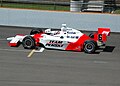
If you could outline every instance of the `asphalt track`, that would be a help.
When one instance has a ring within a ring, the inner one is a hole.
[[[32,57],[28,58],[27,56],[30,52],[30,50],[26,50],[22,48],[22,45],[18,48],[9,47],[7,44],[6,38],[10,36],[14,36],[14,35],[19,33],[22,34],[28,34],[30,31],[30,29],[14,27],[0,27],[0,86],[120,86],[120,34],[118,33],[111,33],[111,35],[108,39],[107,43],[107,47],[104,51],[102,50],[97,51],[95,54],[86,54],[83,52],[72,52],[62,51],[50,50],[46,50],[41,53],[34,53]],[[90,32],[86,32],[87,35]]]

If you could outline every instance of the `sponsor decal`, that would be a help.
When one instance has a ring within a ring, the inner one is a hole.
[[[50,40],[46,45],[46,46],[57,47],[63,47],[63,41],[58,41]]]
[[[99,41],[102,41],[102,34],[100,34],[98,35]]]
[[[103,31],[102,34],[104,34],[108,35],[109,33],[109,31]]]
[[[67,36],[67,38],[74,38],[78,39],[80,37],[78,36]]]
[[[66,32],[69,34],[76,34],[76,32]]]

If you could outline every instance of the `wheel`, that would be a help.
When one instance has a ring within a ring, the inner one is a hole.
[[[90,33],[89,36],[90,38],[94,38],[94,33]]]
[[[23,47],[26,49],[35,49],[35,45],[36,47],[35,42],[35,41],[33,37],[29,36],[28,36],[24,38],[22,42]]]
[[[91,40],[87,40],[86,42],[85,40],[84,47],[84,52],[89,54],[94,53],[95,53],[96,47],[97,47],[97,43],[95,41]]]
[[[30,35],[33,35],[39,33],[43,33],[43,30],[41,29],[33,29],[32,31],[31,29]]]

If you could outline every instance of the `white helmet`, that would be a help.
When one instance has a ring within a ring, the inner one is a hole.
[[[62,24],[62,26],[61,31],[66,32],[67,30],[67,25],[66,24]]]

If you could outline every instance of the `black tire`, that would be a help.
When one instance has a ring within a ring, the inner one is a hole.
[[[90,54],[95,53],[97,45],[97,43],[95,41],[91,40],[87,40],[86,42],[85,40],[84,47],[84,52]]]
[[[35,49],[35,45],[36,46],[34,38],[30,36],[28,36],[24,38],[22,42],[23,47],[26,49]]]
[[[41,29],[33,29],[32,31],[31,29],[30,35],[38,34],[39,33],[43,33],[43,30]]]
[[[94,33],[90,33],[89,36],[90,38],[94,38]]]

